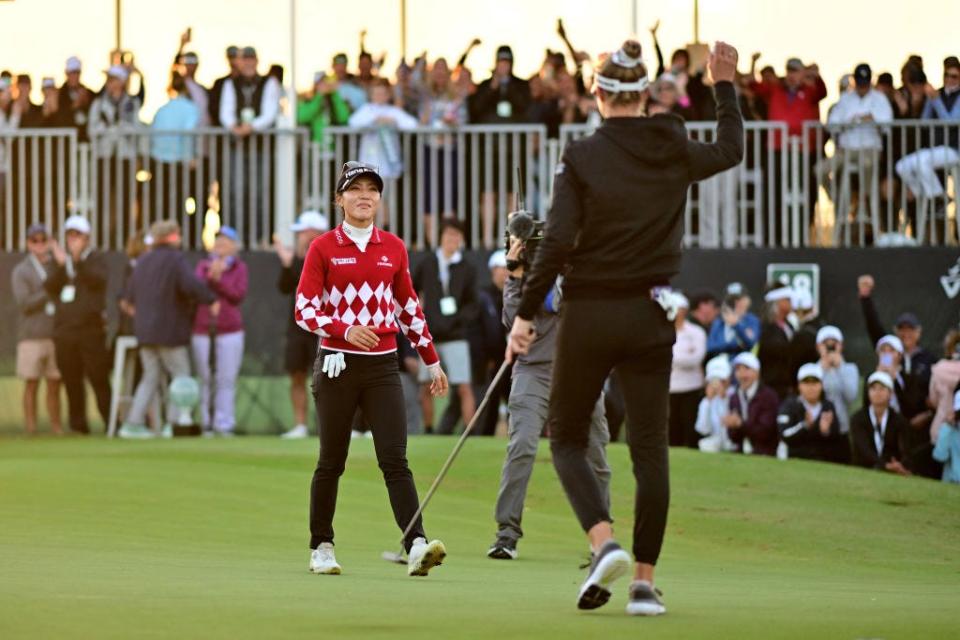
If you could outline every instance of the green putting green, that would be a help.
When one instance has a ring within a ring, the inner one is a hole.
[[[307,500],[317,443],[261,438],[132,442],[97,439],[0,439],[0,638],[434,638],[884,638],[955,638],[960,591],[960,487],[822,464],[671,451],[673,506],[657,579],[670,613],[658,619],[628,618],[624,613],[628,580],[621,581],[610,604],[592,613],[579,612],[573,606],[587,547],[556,479],[544,441],[531,485],[518,561],[493,561],[484,555],[495,534],[492,513],[505,441],[471,439],[425,515],[428,534],[446,541],[449,559],[425,580],[406,577],[404,568],[380,560],[381,551],[397,549],[398,536],[369,439],[353,442],[335,522],[341,577],[308,574]],[[614,506],[622,541],[629,543],[633,486],[626,446],[613,444]],[[409,456],[422,494],[455,442],[451,437],[412,438]]]

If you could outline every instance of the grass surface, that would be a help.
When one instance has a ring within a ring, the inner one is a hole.
[[[449,560],[426,579],[407,579],[404,568],[381,561],[380,553],[396,548],[398,537],[369,440],[353,442],[335,523],[342,577],[314,576],[307,572],[306,499],[317,444],[261,438],[140,442],[45,438],[0,440],[0,638],[418,638],[609,638],[955,638],[960,586],[960,498],[957,487],[826,465],[672,451],[673,506],[657,580],[671,612],[659,619],[632,619],[624,615],[627,581],[620,582],[609,606],[587,614],[573,607],[586,545],[559,487],[544,445],[531,486],[518,562],[491,561],[484,554],[494,535],[492,512],[505,441],[472,439],[426,513],[427,532],[446,541]],[[409,455],[422,493],[453,446],[452,438],[412,438]],[[614,504],[624,539],[629,531],[632,483],[626,447],[613,444]]]

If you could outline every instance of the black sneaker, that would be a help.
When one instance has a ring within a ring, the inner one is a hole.
[[[516,541],[506,537],[499,537],[487,552],[488,557],[493,559],[512,560],[518,558],[518,552],[516,546]]]
[[[589,610],[599,608],[608,602],[611,596],[610,586],[613,582],[629,572],[631,567],[631,556],[614,541],[610,540],[603,545],[599,552],[594,555],[587,578],[579,590],[577,605],[579,609]]]
[[[630,585],[629,594],[630,598],[626,608],[627,615],[648,616],[654,616],[666,614],[666,608],[660,597],[662,595],[659,590],[654,588],[649,582],[643,581],[635,581]]]

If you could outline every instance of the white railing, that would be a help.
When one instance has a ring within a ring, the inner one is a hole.
[[[128,236],[165,217],[180,220],[186,247],[200,248],[209,217],[237,228],[245,249],[267,249],[274,233],[287,234],[287,224],[300,210],[319,209],[334,223],[334,183],[344,161],[358,158],[375,163],[387,178],[381,224],[402,236],[412,248],[436,246],[439,218],[454,215],[464,223],[470,248],[491,248],[501,243],[508,211],[514,210],[522,190],[527,208],[543,218],[550,204],[553,172],[567,142],[592,132],[586,125],[562,125],[559,139],[548,140],[543,125],[470,126],[453,129],[420,128],[408,131],[329,127],[322,143],[311,140],[307,129],[274,130],[239,139],[223,129],[162,132],[139,128],[91,136],[90,143],[79,144],[74,129],[24,129],[0,132],[0,249],[23,250],[25,228],[36,221],[48,224],[57,235],[67,214],[77,211],[90,217],[98,247],[122,249]],[[835,127],[808,121],[801,136],[789,137],[785,123],[746,122],[745,158],[740,166],[691,187],[685,211],[685,246],[711,248],[760,247],[836,247],[877,244],[956,244],[957,235],[956,195],[960,178],[959,124],[930,121],[899,121],[890,124]],[[715,140],[716,123],[687,123],[690,138],[706,142]],[[293,196],[278,178],[277,166],[294,167]]]

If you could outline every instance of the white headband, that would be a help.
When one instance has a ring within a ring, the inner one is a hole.
[[[595,78],[596,85],[600,88],[609,93],[632,92],[640,92],[647,88],[649,84],[648,78],[645,75],[634,82],[623,82],[619,80],[598,74]]]

